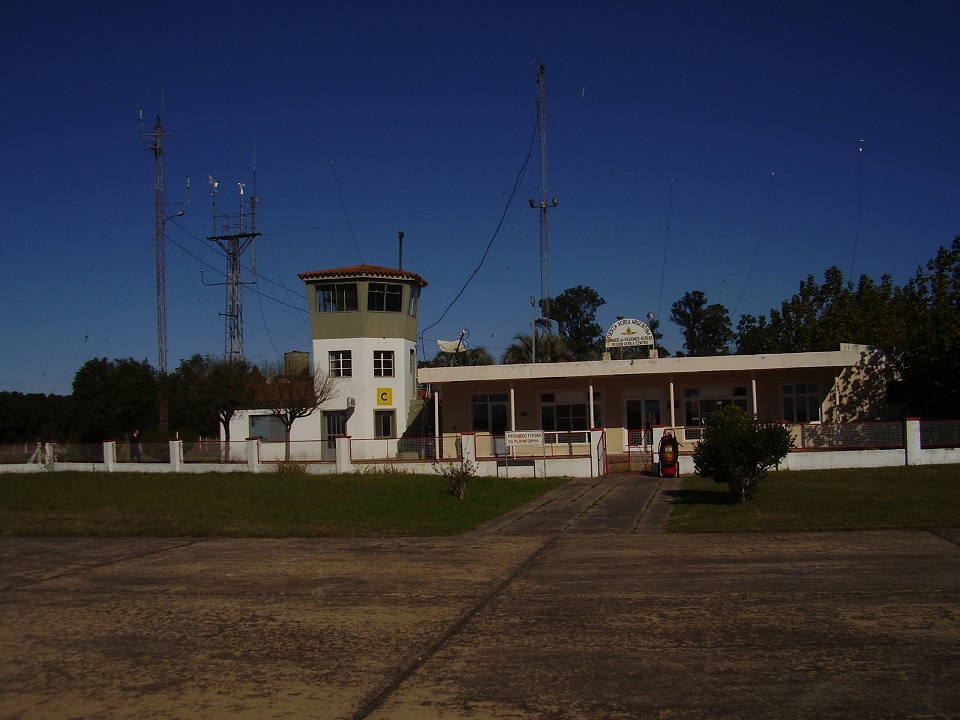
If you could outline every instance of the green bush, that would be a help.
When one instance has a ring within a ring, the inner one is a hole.
[[[694,461],[697,475],[713,478],[715,482],[725,484],[743,501],[750,499],[755,493],[760,480],[766,476],[769,468],[779,464],[794,445],[789,429],[780,423],[759,421],[751,417],[742,409],[733,405],[725,405],[711,416],[702,438],[695,448]]]
[[[434,466],[438,474],[450,480],[452,493],[461,500],[466,497],[467,487],[470,479],[474,477],[478,468],[477,464],[467,460],[461,460],[458,464],[452,463],[445,464],[435,463]]]

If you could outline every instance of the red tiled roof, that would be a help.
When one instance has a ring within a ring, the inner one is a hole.
[[[354,277],[379,277],[400,278],[414,281],[422,287],[427,286],[427,282],[418,274],[402,270],[367,264],[346,267],[299,273],[300,279],[304,281],[320,279]]]

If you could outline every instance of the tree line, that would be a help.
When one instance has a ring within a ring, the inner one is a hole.
[[[842,342],[864,344],[885,350],[904,380],[908,414],[929,418],[960,418],[960,291],[960,240],[958,236],[949,247],[943,247],[902,286],[895,285],[888,274],[876,281],[863,274],[854,284],[836,267],[827,268],[821,282],[812,275],[801,281],[797,292],[764,315],[742,314],[734,330],[727,307],[710,301],[700,289],[687,292],[671,306],[670,320],[680,328],[684,346],[675,356],[704,356],[837,350]],[[297,405],[309,404],[333,392],[329,384],[319,388],[311,375],[309,383],[279,368],[257,368],[245,361],[231,362],[194,354],[163,380],[146,360],[94,358],[76,371],[70,396],[0,392],[0,442],[28,442],[45,439],[91,442],[121,438],[138,428],[146,441],[166,438],[158,423],[160,400],[168,404],[169,425],[185,437],[217,437],[237,408],[268,397],[288,407],[277,416],[289,428]],[[593,288],[578,285],[550,300],[550,318],[538,320],[532,333],[519,333],[498,359],[482,346],[454,355],[441,352],[421,365],[561,362],[599,360],[604,352],[604,333],[595,316],[606,300]],[[658,318],[649,322],[660,358],[671,354],[662,344]],[[617,349],[617,359],[647,357],[647,348]],[[307,399],[286,397],[295,389],[307,394]],[[284,388],[274,383],[276,377],[288,384]]]
[[[276,363],[255,366],[245,360],[227,360],[197,354],[182,362],[174,372],[162,379],[147,360],[94,358],[84,363],[75,375],[70,396],[0,392],[0,442],[31,442],[49,440],[94,443],[112,439],[123,442],[135,429],[145,442],[161,442],[178,435],[183,439],[219,438],[221,429],[226,440],[230,440],[230,422],[238,410],[247,407],[269,405],[272,413],[285,427],[289,449],[290,429],[295,421],[310,414],[336,393],[331,379],[315,377],[308,368]],[[159,422],[161,402],[166,403],[169,431],[162,429]]]

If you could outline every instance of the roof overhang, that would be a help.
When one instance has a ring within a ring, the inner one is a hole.
[[[529,380],[585,377],[593,378],[647,375],[674,375],[696,373],[757,371],[811,368],[841,368],[855,366],[876,349],[866,345],[842,344],[838,351],[745,355],[740,355],[575,362],[424,368],[418,369],[418,382],[428,384]]]
[[[415,273],[376,265],[361,264],[361,265],[299,273],[299,277],[303,282],[330,280],[349,279],[398,279],[410,281],[423,288],[428,284],[422,277]]]

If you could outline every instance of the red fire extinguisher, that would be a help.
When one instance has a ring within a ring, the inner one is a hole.
[[[679,464],[678,459],[679,445],[674,435],[668,431],[661,438],[658,450],[660,460],[659,464],[660,474],[663,477],[674,477],[679,476]]]

